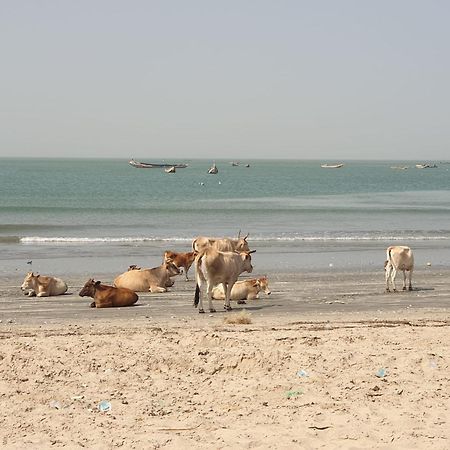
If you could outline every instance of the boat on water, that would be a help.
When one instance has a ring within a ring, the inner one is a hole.
[[[437,168],[437,165],[435,164],[432,165],[428,164],[416,164],[416,166],[415,167],[419,169],[430,168]]]
[[[216,174],[218,173],[218,169],[215,163],[215,161],[212,166],[209,168],[207,173],[210,174]]]
[[[324,168],[340,168],[344,166],[345,165],[341,163],[339,164],[322,164],[321,167]]]
[[[166,168],[163,170],[167,173],[176,173],[176,168],[173,166]]]
[[[389,168],[396,170],[407,170],[408,168],[408,166],[392,166]]]
[[[240,163],[235,161],[231,161],[233,162],[230,162],[231,166],[235,167],[239,166]]]
[[[182,163],[175,163],[177,164],[169,163],[152,163],[140,162],[136,161],[132,158],[129,162],[130,165],[136,168],[172,168],[172,167],[176,169],[179,168],[185,168],[189,165]]]

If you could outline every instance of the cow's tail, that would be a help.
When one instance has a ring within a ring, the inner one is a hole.
[[[194,299],[194,307],[197,307],[199,302],[200,294],[200,287],[197,283],[196,286],[196,287]]]
[[[387,260],[387,262],[391,264],[392,266],[392,258],[391,254],[392,250],[393,247],[391,246],[387,248],[386,256]]]

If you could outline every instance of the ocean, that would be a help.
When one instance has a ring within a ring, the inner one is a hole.
[[[131,263],[151,268],[161,263],[163,250],[190,251],[192,239],[199,235],[236,237],[240,233],[248,236],[250,247],[257,250],[253,258],[256,273],[273,271],[370,270],[383,267],[386,245],[408,245],[416,251],[416,266],[448,267],[450,262],[450,163],[437,161],[436,168],[417,169],[414,162],[396,161],[345,161],[341,169],[326,169],[319,166],[326,161],[242,160],[238,166],[232,166],[229,160],[215,160],[220,173],[213,175],[207,173],[211,160],[178,160],[172,162],[186,162],[188,167],[169,174],[160,169],[138,169],[130,166],[127,159],[18,159],[0,159],[0,275],[22,274],[31,269],[43,273],[70,273],[88,275],[123,272]],[[409,166],[404,170],[396,170],[394,166]]]

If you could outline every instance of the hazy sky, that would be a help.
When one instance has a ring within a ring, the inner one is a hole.
[[[322,0],[236,0],[123,1],[109,0],[0,0],[0,156],[104,156],[148,159],[162,157],[191,158],[319,158],[336,160],[350,158],[428,160],[450,158],[450,2],[445,0]]]

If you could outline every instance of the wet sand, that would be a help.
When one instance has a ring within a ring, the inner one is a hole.
[[[200,315],[193,307],[194,282],[186,282],[180,277],[167,294],[142,293],[137,306],[127,308],[89,309],[90,299],[78,297],[78,291],[86,280],[67,274],[70,295],[48,298],[24,297],[18,288],[22,280],[16,277],[3,278],[0,287],[0,371],[0,417],[3,424],[0,439],[3,448],[214,448],[449,448],[450,384],[449,356],[450,352],[450,270],[426,268],[415,271],[415,289],[411,292],[385,294],[383,276],[381,272],[269,274],[272,295],[243,305],[233,304],[235,311],[228,313],[220,311],[221,301],[217,302],[217,313]],[[243,308],[250,312],[251,324],[226,326],[223,318]],[[109,402],[110,411],[99,411],[98,406],[103,399]],[[114,275],[105,273],[101,281],[110,282]]]

